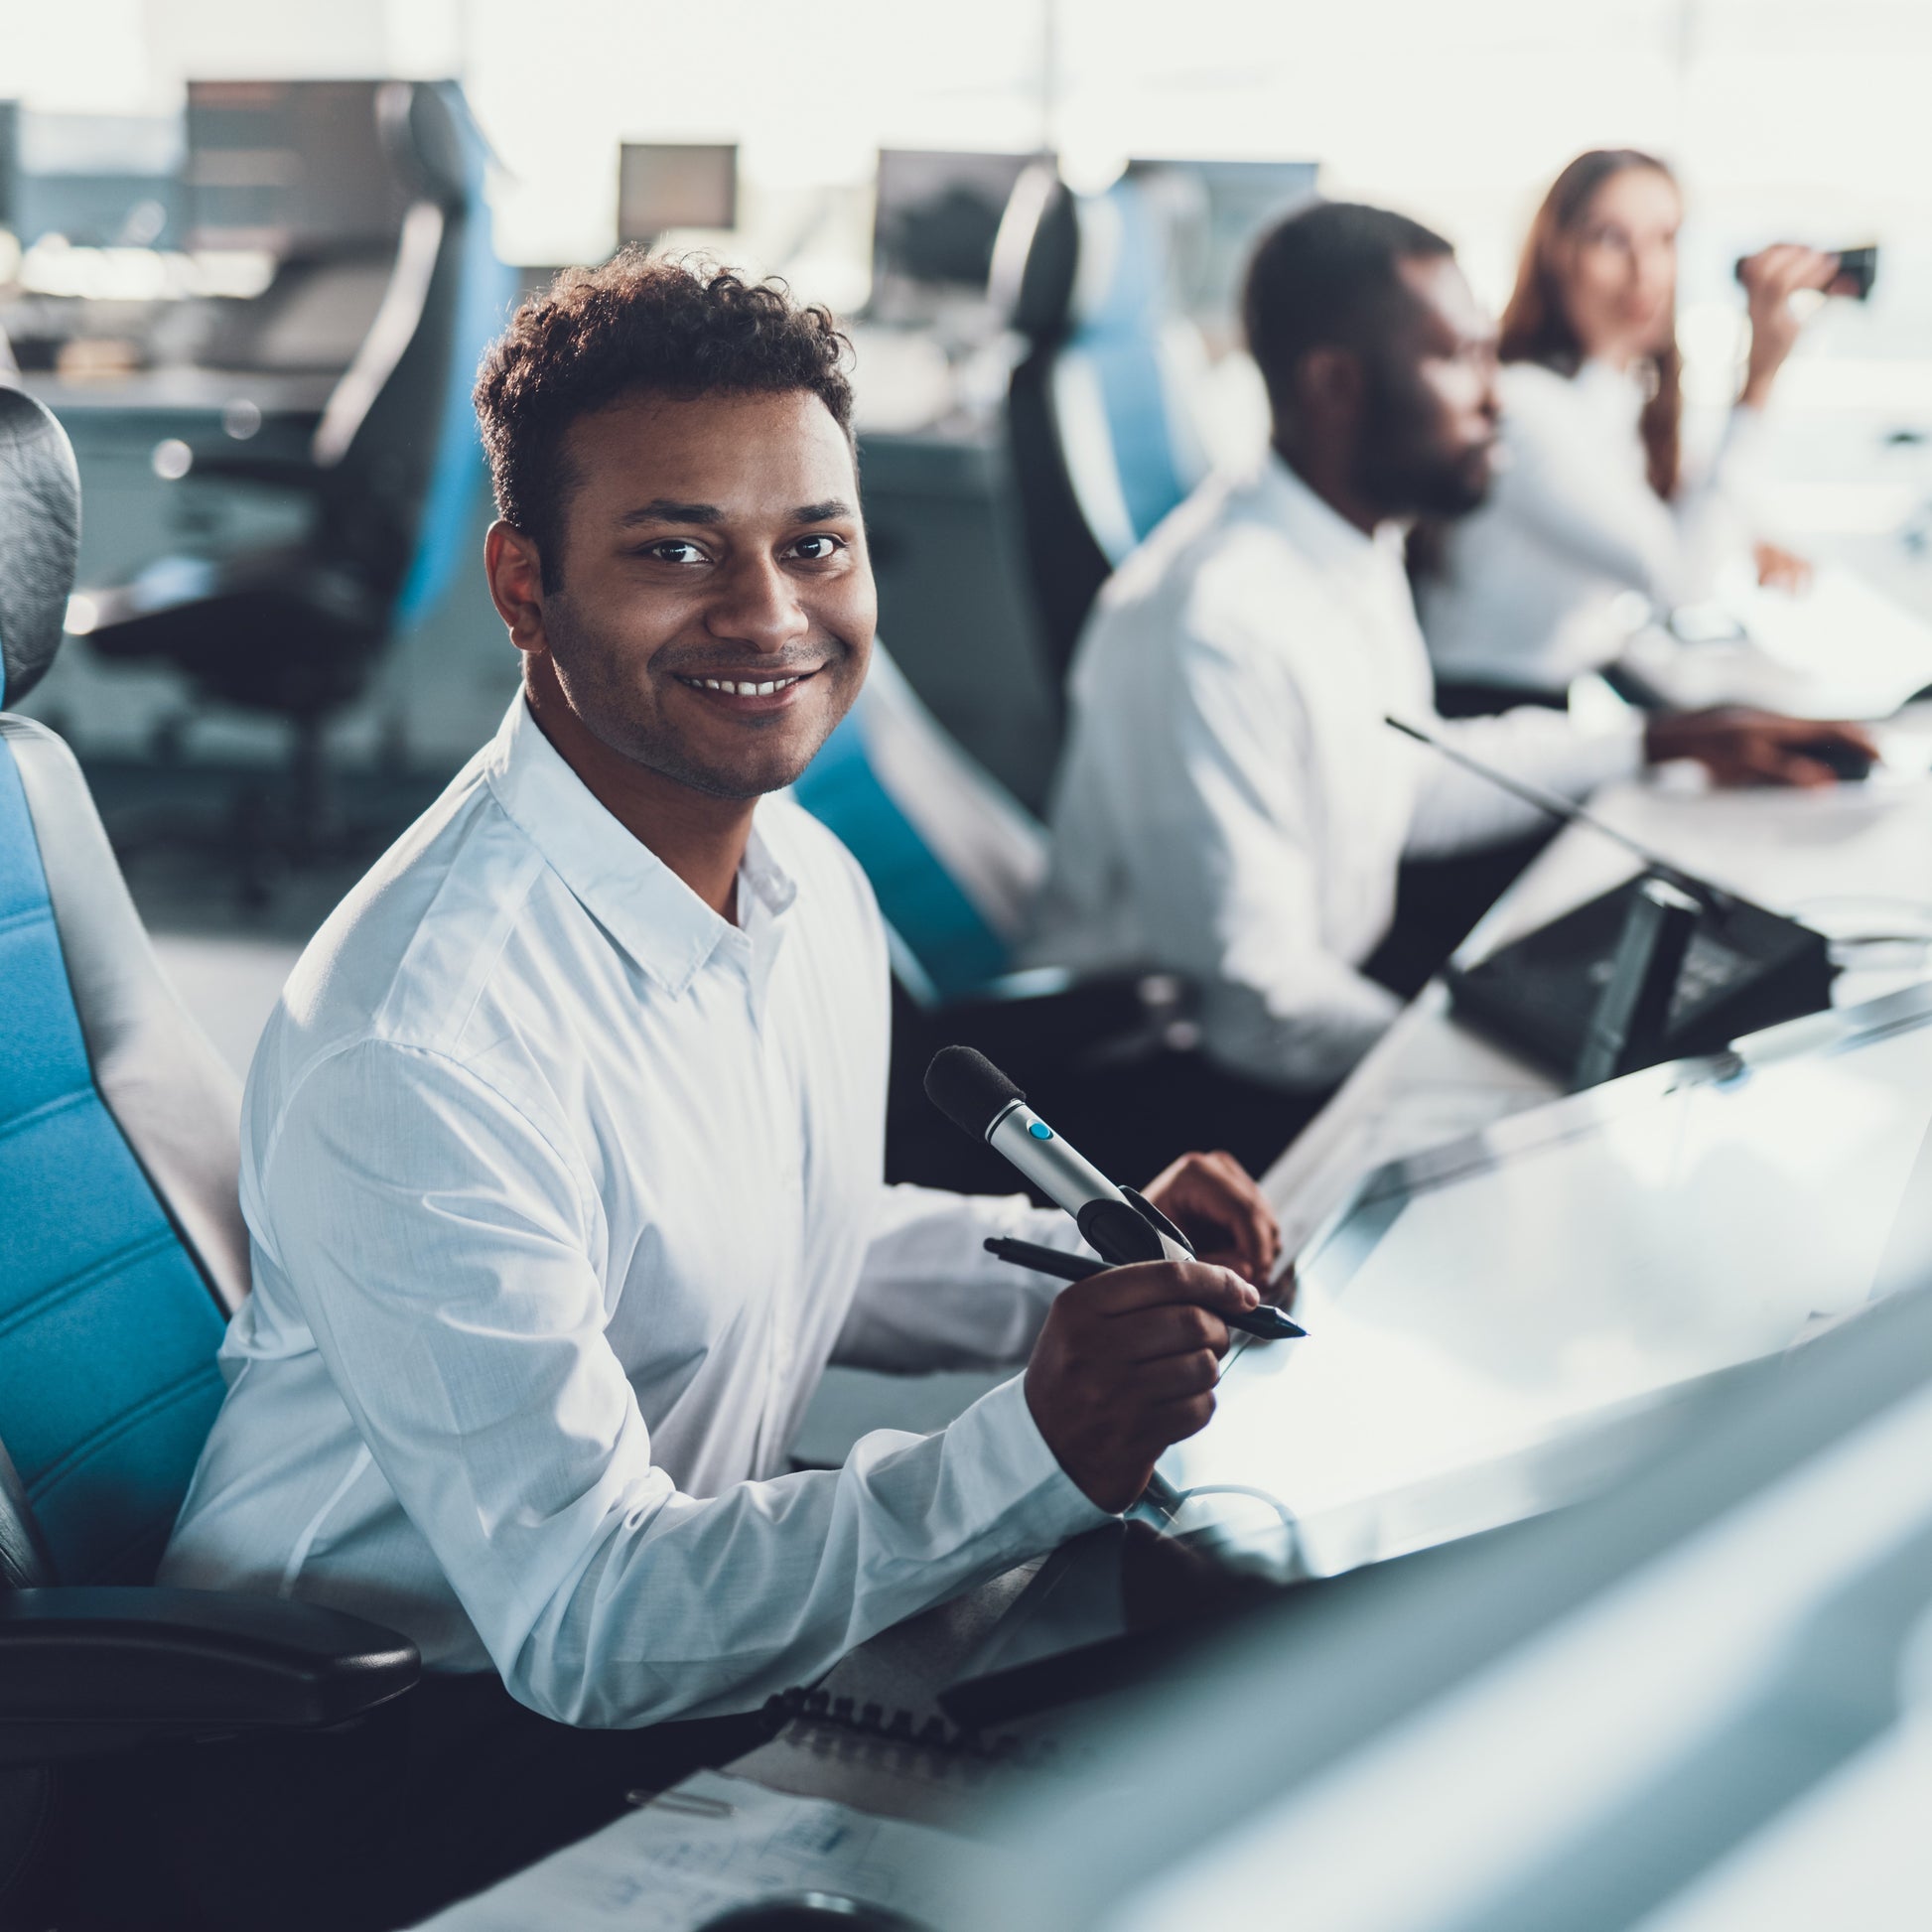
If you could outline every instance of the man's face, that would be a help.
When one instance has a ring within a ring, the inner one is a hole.
[[[1398,269],[1412,299],[1409,314],[1396,323],[1385,341],[1364,354],[1365,384],[1358,450],[1357,486],[1382,515],[1462,516],[1482,503],[1491,482],[1499,407],[1496,385],[1496,331],[1451,256],[1405,259]]]
[[[562,452],[570,479],[557,587],[542,594],[542,637],[573,713],[610,749],[640,765],[709,796],[745,800],[792,783],[852,705],[866,673],[876,621],[876,594],[859,511],[856,470],[847,438],[815,394],[799,391],[776,394],[627,397],[571,425]]]

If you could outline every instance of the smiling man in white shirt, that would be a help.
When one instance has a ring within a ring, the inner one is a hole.
[[[1636,717],[1591,736],[1547,708],[1446,724],[1435,716],[1430,667],[1403,562],[1404,518],[1465,514],[1485,496],[1497,424],[1495,333],[1442,237],[1392,211],[1327,203],[1287,218],[1258,247],[1244,301],[1249,344],[1269,387],[1273,445],[1251,473],[1214,478],[1162,524],[1104,589],[1070,670],[1071,723],[1051,813],[1052,861],[1033,952],[1040,962],[1091,968],[1162,966],[1202,982],[1204,1047],[1232,1077],[1215,1104],[1229,1119],[1258,1087],[1303,1097],[1281,1107],[1276,1147],[1320,1092],[1341,1078],[1390,1023],[1401,1001],[1364,969],[1391,926],[1401,861],[1454,854],[1526,836],[1547,822],[1536,811],[1386,727],[1391,713],[1443,734],[1471,756],[1575,797],[1650,759],[1698,758],[1724,782],[1831,783],[1832,772],[1803,747],[1830,738],[1870,750],[1856,731],[1744,713]]]
[[[1257,1299],[1238,1275],[1210,1264],[1121,1269],[1062,1293],[982,1253],[995,1231],[1072,1245],[1065,1216],[881,1183],[889,1013],[885,935],[864,877],[835,838],[781,796],[851,704],[867,667],[875,616],[838,334],[827,316],[730,276],[632,257],[569,276],[524,308],[485,361],[477,394],[501,511],[486,546],[490,590],[524,664],[524,689],[496,738],[339,908],[302,959],[256,1056],[245,1104],[242,1198],[253,1241],[254,1288],[223,1348],[230,1388],[166,1558],[168,1583],[280,1591],[370,1615],[415,1637],[434,1676],[403,1705],[409,1786],[396,1836],[330,1791],[323,1839],[284,1845],[276,1922],[387,1923],[615,1814],[624,1790],[745,1740],[696,1727],[627,1755],[595,1732],[751,1711],[881,1628],[1100,1522],[1135,1499],[1161,1449],[1206,1422],[1228,1313]],[[1026,1361],[1032,1364],[936,1436],[871,1435],[840,1470],[787,1473],[786,1444],[829,1359],[902,1370]],[[1149,1191],[1258,1279],[1274,1261],[1275,1226],[1252,1183],[1221,1157],[1188,1157]],[[222,1802],[226,1843],[247,1845],[299,1810],[274,1767],[240,1753]],[[437,1864],[435,1820],[456,1792],[465,1856]]]

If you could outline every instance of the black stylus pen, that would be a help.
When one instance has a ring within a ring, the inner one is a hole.
[[[1077,1281],[1115,1265],[1102,1260],[1081,1256],[1009,1237],[987,1237],[983,1244],[986,1250],[1006,1262],[1068,1281]],[[1305,1336],[1308,1331],[1279,1309],[1264,1302],[1247,1312],[1223,1316],[1228,1326],[1265,1339],[1291,1339]]]

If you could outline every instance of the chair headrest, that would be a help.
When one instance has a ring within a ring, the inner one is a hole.
[[[1146,336],[1173,309],[1170,239],[1141,181],[1126,176],[1100,195],[1076,195],[1060,181],[1052,163],[1039,163],[1023,175],[1011,198],[995,251],[990,290],[1008,325],[1041,345],[1078,334]]]
[[[449,83],[395,81],[382,86],[377,95],[378,129],[392,160],[412,193],[452,211],[479,198],[486,150],[458,89]]]
[[[80,485],[72,450],[64,429],[48,409],[21,390],[0,385],[0,704],[17,702],[37,683],[53,660],[62,639],[68,599],[74,580],[79,531]]]
[[[990,298],[1007,325],[1038,344],[1054,341],[1068,329],[1080,249],[1080,228],[1075,201],[1049,160],[1032,165],[1020,178],[1011,196],[996,242],[989,282]]]

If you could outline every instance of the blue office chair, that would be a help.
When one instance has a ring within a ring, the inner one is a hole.
[[[1091,603],[1109,574],[1207,474],[1208,459],[1190,393],[1204,356],[1198,335],[1173,296],[1167,229],[1145,184],[1126,176],[1100,197],[1076,196],[1060,182],[1050,163],[1040,163],[1016,186],[995,253],[993,294],[1030,347],[1010,378],[1008,425],[1030,569],[1056,679],[1063,676]]]
[[[1057,969],[1011,970],[1012,957],[1046,868],[1045,831],[937,724],[884,649],[876,645],[868,680],[852,710],[793,787],[793,797],[840,836],[867,873],[888,928],[895,980],[894,1049],[888,1113],[888,1164],[893,1178],[1010,1190],[1012,1173],[968,1145],[935,1115],[923,1095],[923,1068],[939,1044],[970,1043],[1042,1094],[1064,1094],[1067,1109],[1079,1108],[1099,1076],[1148,1068],[1193,1047],[1192,991],[1181,979],[1161,972],[1076,976]],[[1121,1117],[1092,1123],[1089,1153],[1149,1172],[1147,1150],[1176,1152],[1160,1126]]]
[[[889,928],[896,976],[919,1006],[930,1009],[988,992],[1006,975],[1030,905],[1047,869],[1044,829],[951,739],[920,701],[884,648],[876,644],[866,684],[852,710],[793,787],[793,797],[838,834],[866,871]]]
[[[502,323],[513,292],[513,274],[495,259],[483,192],[487,151],[455,83],[397,82],[379,88],[370,140],[379,141],[410,194],[384,295],[368,334],[328,400],[305,455],[294,458],[223,442],[192,451],[182,476],[251,484],[293,494],[307,505],[311,527],[296,544],[221,556],[172,555],[155,560],[126,585],[87,589],[76,603],[76,626],[108,660],[169,659],[186,671],[206,697],[288,718],[294,734],[288,850],[296,857],[321,844],[329,815],[322,734],[328,717],[360,694],[388,637],[420,621],[443,595],[462,559],[484,471],[469,392],[482,351]]]
[[[70,753],[42,725],[0,710],[0,1910],[26,1879],[49,1824],[55,1765],[163,1738],[337,1725],[400,1695],[417,1677],[417,1653],[406,1640],[359,1619],[282,1600],[149,1587],[221,1396],[215,1354],[228,1316],[248,1290],[248,1252],[236,1200],[238,1088],[164,982]],[[54,418],[22,392],[0,387],[0,702],[25,695],[55,655],[77,545],[79,490],[70,448]]]

